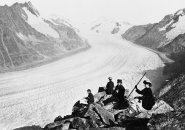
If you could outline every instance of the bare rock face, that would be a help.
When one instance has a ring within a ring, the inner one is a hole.
[[[134,26],[130,28],[123,34],[122,35],[123,38],[129,41],[135,42],[137,39],[141,37],[149,31],[153,26],[153,24],[147,24],[149,25],[144,25]]]
[[[185,34],[181,34],[179,35],[168,44],[167,45],[162,47],[157,50],[159,50],[163,52],[167,52],[171,54],[178,54],[184,52],[185,52]]]
[[[31,3],[32,2],[26,3],[16,3],[11,6],[0,6],[0,64],[0,71],[6,71],[11,69],[15,69],[24,66],[26,66],[40,62],[44,62],[52,59],[55,57],[59,57],[64,54],[70,51],[77,49],[86,47],[86,45],[77,34],[72,27],[62,23],[56,22],[55,19],[44,19]]]

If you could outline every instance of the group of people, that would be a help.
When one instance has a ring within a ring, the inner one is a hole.
[[[126,96],[125,95],[125,89],[123,85],[122,84],[122,80],[120,79],[117,80],[117,85],[115,86],[113,81],[111,77],[108,78],[109,81],[106,86],[105,89],[105,91],[107,95],[111,95],[110,98],[109,98],[104,101],[103,100],[103,105],[106,105],[111,102],[116,102],[117,105],[115,105],[114,109],[123,109],[128,107],[129,105],[129,103]],[[135,97],[134,99],[138,99],[139,102],[143,101],[142,102],[142,107],[147,110],[151,110],[154,104],[155,104],[155,100],[151,89],[152,85],[151,83],[144,80],[143,83],[145,86],[146,87],[142,90],[139,90],[136,84],[136,87],[135,85],[136,92],[142,96]],[[88,96],[86,99],[87,99],[87,103],[90,104],[94,103],[94,98],[93,94],[92,94],[90,89],[87,90]]]

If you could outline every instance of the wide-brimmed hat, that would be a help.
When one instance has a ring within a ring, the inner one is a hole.
[[[152,88],[152,84],[149,82],[145,80],[143,82],[145,85],[148,84],[150,88],[151,86]]]

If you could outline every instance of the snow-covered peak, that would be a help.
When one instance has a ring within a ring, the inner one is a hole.
[[[96,32],[96,33],[111,34],[121,34],[125,32],[130,26],[131,28],[131,24],[127,22],[121,21],[118,20],[118,21],[110,19],[104,18],[100,18],[102,19],[99,19],[91,23],[91,27],[90,30]]]
[[[171,40],[178,36],[178,35],[183,34],[185,33],[185,9],[181,9],[179,10],[172,15],[173,16],[169,18],[171,19],[168,19],[169,22],[165,25],[163,27],[159,28],[159,31],[166,31],[166,38],[169,40]]]
[[[25,7],[33,14],[37,16],[41,16],[40,15],[37,9],[33,6],[31,2],[29,1],[30,2],[26,2],[24,3],[24,7]]]
[[[47,19],[51,21],[55,24],[61,25],[65,25],[69,27],[74,27],[70,24],[70,20],[67,18],[62,17],[62,16],[53,15],[47,18]]]
[[[185,13],[185,9],[181,9],[177,11],[174,15],[184,15]]]

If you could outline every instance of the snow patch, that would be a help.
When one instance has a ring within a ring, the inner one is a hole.
[[[49,35],[55,38],[59,38],[59,34],[53,29],[45,22],[44,21],[41,17],[38,17],[34,15],[28,10],[25,8],[23,8],[23,9],[28,16],[27,23],[29,24],[35,29],[39,32],[45,34],[46,36]]]
[[[174,14],[176,15],[180,15],[184,14],[184,13],[183,9],[181,9]]]
[[[99,20],[98,20],[92,23],[93,27],[92,25],[91,30],[96,32],[98,33],[105,34],[109,34],[109,35],[111,34],[113,30],[118,30],[118,32],[114,34],[119,35],[120,35],[124,33],[130,26],[131,28],[131,25],[129,23],[125,22],[116,21],[109,19],[101,19]]]
[[[158,29],[160,30],[158,31],[165,31],[168,26],[173,23],[173,20],[171,21],[163,27]]]
[[[173,39],[179,35],[180,34],[184,34],[185,32],[185,16],[181,16],[183,17],[179,17],[179,21],[176,23],[174,23],[172,27],[174,27],[172,30],[167,33],[166,32],[166,37],[169,39]]]

